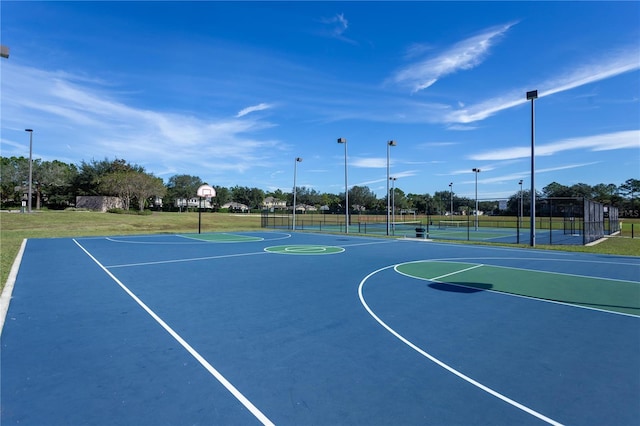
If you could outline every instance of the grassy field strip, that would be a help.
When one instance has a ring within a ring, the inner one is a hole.
[[[486,265],[476,268],[470,268],[475,264],[452,262],[436,262],[427,261],[402,264],[397,267],[398,272],[414,277],[484,290],[490,290],[571,304],[640,316],[640,282],[616,280],[542,271]],[[449,274],[444,281],[434,279]]]
[[[24,238],[45,238],[136,235],[149,234],[188,234],[198,231],[199,215],[195,212],[155,212],[150,215],[141,215],[116,214],[82,211],[50,211],[42,210],[27,214],[0,212],[0,289],[4,287],[14,260]],[[257,214],[206,213],[201,216],[203,233],[261,230],[261,216]],[[540,249],[634,256],[640,256],[640,237],[634,238],[608,238],[603,242],[594,246],[556,246],[536,245]],[[640,230],[640,219],[625,219],[625,230],[635,223]],[[381,221],[381,216],[360,215],[362,220]],[[343,227],[328,228],[322,227],[324,232],[344,232]],[[491,217],[496,220],[515,220],[514,217]],[[434,221],[445,218],[433,216]],[[416,220],[426,220],[426,217],[417,217]],[[477,241],[470,244],[481,244]],[[458,241],[463,244],[468,242]]]

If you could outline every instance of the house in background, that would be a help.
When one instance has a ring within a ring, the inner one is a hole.
[[[263,209],[271,211],[278,210],[282,210],[286,209],[286,201],[271,196],[264,198],[262,205]]]
[[[210,199],[195,197],[193,197],[188,199],[184,198],[177,198],[174,202],[175,207],[181,208],[197,208],[199,205],[199,199],[200,201],[200,208],[207,209],[213,209],[213,203]]]
[[[310,212],[314,212],[318,210],[315,206],[304,204],[297,204],[296,207],[296,212],[305,213]],[[289,209],[292,210],[291,206]]]
[[[249,211],[250,210],[248,206],[244,204],[235,202],[229,202],[221,206],[222,209],[227,209],[230,211],[240,211],[244,213]]]

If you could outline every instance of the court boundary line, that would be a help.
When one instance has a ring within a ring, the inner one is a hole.
[[[82,238],[77,239],[104,239],[111,242],[125,244],[138,244],[161,245],[178,245],[224,243],[244,243],[282,240],[291,238],[291,234],[285,233],[272,233],[283,235],[276,238],[254,237],[249,238],[256,238],[251,240],[231,241],[223,241],[205,240],[192,237],[188,235],[198,235],[196,234],[152,234],[111,236]],[[176,237],[176,238],[188,240],[189,241],[175,242],[168,242],[123,240],[122,238],[162,237],[166,237],[167,236]],[[222,232],[217,234],[232,235],[235,233],[226,232]],[[239,232],[235,234],[242,236],[243,235]]]
[[[254,242],[258,242],[265,241],[265,238],[261,237],[246,237],[249,238],[255,238],[253,239],[235,240],[237,241],[230,240],[224,241],[226,240],[213,240],[199,239],[194,235],[202,235],[200,234],[177,234],[179,237],[190,240],[199,241],[207,243],[233,243]],[[215,232],[210,234],[225,235],[229,236],[242,235],[228,232]]]
[[[86,249],[75,239],[73,239],[74,243],[88,256],[114,281],[145,311],[191,355],[251,413],[264,425],[275,426],[270,420],[229,381],[187,342],[126,286],[102,264]]]
[[[485,392],[537,418],[555,426],[562,426],[562,424],[512,399],[500,393],[457,370],[434,356],[425,351],[407,339],[397,332],[376,315],[366,302],[364,298],[363,291],[364,285],[370,277],[384,270],[396,267],[398,265],[391,265],[379,269],[372,272],[362,279],[358,287],[358,292],[361,303],[370,316],[384,328],[399,340],[424,357],[463,380]]]
[[[22,242],[20,248],[11,268],[6,282],[1,295],[0,296],[0,336],[1,336],[11,300],[13,290],[21,264],[27,241],[26,237]]]

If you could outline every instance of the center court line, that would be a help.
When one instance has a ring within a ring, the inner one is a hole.
[[[185,262],[190,262],[201,261],[225,258],[248,256],[264,254],[269,254],[269,252],[262,251],[260,252],[246,253],[223,255],[203,257],[194,258],[178,259],[159,261],[145,262],[126,264],[119,264],[106,266],[110,269],[115,268],[156,265],[161,264]],[[341,248],[377,244],[387,244],[394,241],[383,241],[381,242],[371,242],[351,244],[336,246]]]
[[[215,378],[264,425],[276,426],[236,388],[202,356],[140,299],[79,243],[73,238],[74,243],[84,252],[111,278],[141,307],[184,348]]]
[[[562,424],[502,394],[475,380],[450,366],[422,349],[398,333],[377,316],[365,301],[363,294],[364,285],[369,278],[381,271],[391,268],[395,268],[396,264],[390,266],[384,267],[370,273],[361,281],[358,287],[358,292],[361,303],[369,314],[383,327],[394,336],[411,348],[423,356],[439,366],[476,387],[505,402],[537,418],[555,426],[562,426]]]

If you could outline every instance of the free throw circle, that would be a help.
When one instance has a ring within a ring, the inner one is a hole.
[[[313,255],[336,254],[345,251],[345,249],[341,247],[318,245],[284,245],[280,246],[274,246],[265,248],[264,250],[271,253],[295,255]]]

